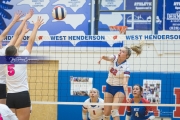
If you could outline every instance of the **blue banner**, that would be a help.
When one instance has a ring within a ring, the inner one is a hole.
[[[99,31],[109,31],[109,26],[114,25],[118,25],[123,26],[124,24],[124,15],[120,13],[110,12],[100,12],[100,16],[99,25],[98,27]],[[124,10],[124,0],[102,0],[101,7],[100,5],[100,10]]]
[[[0,56],[0,61],[1,59],[0,64],[41,64],[46,63],[46,60],[49,60],[48,57],[42,56]]]
[[[129,26],[127,27],[133,30],[151,30],[151,25],[152,13],[150,12],[129,12],[129,14],[126,14],[126,26]],[[152,0],[126,0],[126,10],[151,10],[152,8]],[[158,7],[157,11],[156,24],[158,28],[158,30],[162,30],[163,28],[163,0],[158,0]]]
[[[90,26],[88,26],[90,18],[90,11],[91,13],[90,6],[90,0],[27,0],[8,0],[8,2],[2,3],[0,2],[2,14],[1,12],[0,17],[0,30],[4,30],[5,28],[12,20],[16,11],[21,11],[25,14],[31,9],[35,10],[34,11],[34,15],[28,21],[28,28],[30,28],[30,32],[31,31],[33,27],[33,22],[31,21],[36,21],[38,16],[41,16],[44,20],[44,24],[38,29],[38,33],[45,35],[56,35],[69,34],[73,35],[78,34],[83,35],[87,35],[89,34]],[[67,13],[66,18],[62,20],[55,20],[52,16],[52,11],[55,6],[62,6],[66,9]],[[20,22],[18,22],[14,26],[9,33],[9,35],[13,35],[18,26],[19,26]],[[6,6],[9,5],[8,7]]]
[[[180,1],[178,0],[166,0],[166,8],[165,12],[166,10],[165,16],[166,14],[165,29],[166,30],[175,31],[179,31],[180,29]]]
[[[26,0],[18,0],[14,1],[10,0],[4,4],[0,3],[3,6],[1,10],[3,12],[0,16],[0,31],[3,31],[6,27],[12,20],[14,16],[14,12],[20,10],[24,13],[28,12],[31,7],[34,11],[34,14],[31,19],[28,20],[28,27],[31,30],[25,35],[29,36],[31,31],[33,28],[33,21],[37,20],[37,16],[42,16],[44,19],[44,23],[38,30],[37,36],[39,36],[39,39],[35,41],[34,46],[51,46],[74,47],[119,47],[124,46],[122,42],[116,42],[112,44],[107,41],[87,41],[71,42],[67,40],[66,41],[58,40],[61,39],[57,36],[69,35],[76,36],[76,35],[83,36],[88,35],[90,31],[90,19],[91,8],[90,6],[91,0],[56,0],[52,1],[48,0],[44,1],[35,0],[31,0],[27,2]],[[109,26],[116,25],[120,25],[120,26],[124,25],[128,26],[128,30],[151,30],[151,12],[128,12],[124,13],[116,12],[103,12],[100,16],[99,27],[99,31],[106,30],[104,31],[109,31]],[[126,10],[143,10],[141,9],[152,10],[152,0],[126,0],[126,3],[122,0],[102,0],[101,6],[101,10],[124,10],[126,7]],[[166,17],[165,30],[180,30],[180,4],[179,0],[166,0]],[[55,20],[52,16],[52,11],[54,7],[59,5],[63,6],[67,10],[67,14],[66,18],[60,21]],[[158,30],[164,30],[163,25],[163,0],[158,0],[158,7],[156,21],[158,28]],[[20,21],[13,26],[14,27],[10,30],[9,35],[13,35],[15,31],[20,24]],[[12,38],[12,36],[8,36],[3,42],[3,46],[7,44]],[[51,36],[53,35],[58,37],[57,38],[51,39],[45,39],[40,36]],[[26,46],[28,42],[28,38],[25,36],[21,45]],[[5,7],[7,4],[9,7]],[[115,38],[117,36],[112,36]]]

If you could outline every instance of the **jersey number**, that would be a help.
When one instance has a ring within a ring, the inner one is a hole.
[[[137,111],[135,114],[136,117],[139,117],[139,115]]]
[[[95,110],[93,110],[93,115],[96,115]]]
[[[8,68],[8,74],[9,76],[13,76],[15,73],[14,66],[15,68],[14,64],[11,64],[7,66]]]
[[[117,70],[113,68],[111,68],[110,71],[113,75],[116,75],[117,74]]]

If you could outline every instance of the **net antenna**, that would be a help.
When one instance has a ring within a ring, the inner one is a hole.
[[[126,35],[126,32],[128,28],[127,26],[121,26],[115,25],[117,26],[109,26],[109,30],[112,31],[120,31],[118,32],[122,35]]]

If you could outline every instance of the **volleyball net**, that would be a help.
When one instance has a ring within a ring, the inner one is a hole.
[[[78,119],[82,119],[82,106],[85,100],[89,98],[88,93],[89,89],[95,88],[99,90],[101,98],[104,98],[104,94],[106,87],[106,81],[108,74],[109,63],[103,60],[99,66],[97,63],[102,55],[110,56],[119,54],[119,48],[125,46],[130,47],[138,44],[143,41],[142,53],[138,56],[133,52],[128,61],[130,67],[131,75],[128,85],[129,87],[129,94],[132,98],[132,86],[135,84],[140,84],[143,88],[143,98],[147,99],[151,104],[137,104],[121,103],[106,103],[103,105],[120,105],[120,114],[123,120],[124,119],[126,106],[151,106],[153,107],[157,117],[161,117],[163,118],[167,117],[170,119],[180,118],[180,81],[179,83],[180,75],[179,71],[180,65],[180,35],[117,35],[81,36],[71,35],[73,36],[63,36],[37,35],[33,50],[31,55],[38,56],[46,56],[48,58],[44,64],[28,64],[28,77],[30,92],[32,103],[32,110],[31,119],[35,120],[38,119],[65,120],[69,120],[74,118]],[[26,47],[28,36],[25,36],[22,45]],[[12,36],[7,36],[5,43],[10,37]],[[71,111],[71,115],[67,114]],[[23,47],[19,50],[25,49]]]

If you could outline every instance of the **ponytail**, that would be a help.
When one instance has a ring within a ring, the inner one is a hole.
[[[141,54],[143,45],[144,45],[144,41],[141,41],[138,45],[134,45],[130,47],[135,53],[136,51],[137,56]]]
[[[143,45],[144,45],[144,41],[141,41],[138,45],[134,45],[130,47],[130,48],[125,46],[124,48],[125,48],[127,52],[127,57],[128,55],[127,60],[131,55],[131,51],[132,49],[135,53],[136,51],[137,56],[141,54]]]

